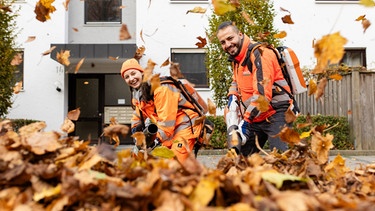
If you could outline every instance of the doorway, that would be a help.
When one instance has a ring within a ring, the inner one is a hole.
[[[114,109],[122,111],[130,108],[131,97],[130,92],[119,74],[69,74],[69,88],[68,107],[69,111],[79,108],[81,112],[78,120],[74,122],[75,124],[75,131],[70,135],[77,136],[83,140],[91,140],[91,144],[103,143],[104,142],[111,143],[108,137],[102,136],[103,129],[109,124],[108,119],[108,111],[112,111]],[[122,117],[126,114],[119,113],[117,118],[121,119],[120,123],[130,126],[130,121],[131,115],[127,114],[125,119]],[[120,140],[120,144],[132,144],[133,142],[129,134],[125,137],[119,136]]]

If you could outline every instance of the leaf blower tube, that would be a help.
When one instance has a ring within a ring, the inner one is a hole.
[[[155,144],[156,135],[158,131],[158,128],[156,124],[149,124],[143,131],[144,134],[146,139],[146,143],[147,147],[153,147]]]
[[[225,115],[225,119],[227,127],[227,145],[229,149],[235,149],[236,153],[238,154],[241,152],[242,140],[241,136],[238,131],[238,126],[241,120],[240,109],[239,101],[235,95],[232,95],[230,98],[228,107],[227,111]],[[233,133],[237,133],[235,137]]]

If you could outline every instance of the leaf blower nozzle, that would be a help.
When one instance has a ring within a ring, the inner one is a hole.
[[[237,125],[231,125],[227,130],[227,143],[228,149],[235,149],[236,153],[239,154],[240,154],[241,151],[242,141],[241,135],[239,134],[238,127]],[[237,134],[234,134],[235,133]]]
[[[156,124],[149,124],[143,131],[144,134],[146,138],[146,143],[147,147],[151,147],[155,145],[156,133],[157,135],[158,128]]]

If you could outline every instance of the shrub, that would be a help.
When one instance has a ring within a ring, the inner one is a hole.
[[[295,130],[301,134],[303,132],[307,132],[313,126],[326,125],[328,130],[324,131],[323,135],[326,135],[328,133],[333,134],[334,138],[332,142],[335,150],[349,150],[354,149],[354,145],[353,141],[350,140],[350,134],[349,125],[347,117],[330,116],[324,115],[316,115],[310,116],[312,121],[312,126],[304,128],[298,129],[296,127],[298,123],[302,123],[306,122],[307,115],[300,115],[294,123],[294,126]]]
[[[350,140],[349,131],[349,126],[348,121],[346,117],[328,116],[318,115],[314,115],[316,116],[311,116],[313,124],[313,126],[318,125],[322,125],[326,124],[330,129],[323,134],[329,133],[333,135],[334,137],[333,141],[334,149],[339,150],[347,150],[354,149],[354,143]],[[206,117],[215,124],[215,129],[212,137],[210,141],[210,147],[216,149],[221,149],[226,148],[226,124],[223,116],[219,116],[215,117],[211,116]],[[294,129],[300,133],[308,131],[311,127],[299,129],[296,127],[298,123],[302,123],[306,122],[306,115],[300,115],[297,119],[294,124]],[[267,143],[264,147],[265,149],[269,147]]]
[[[13,74],[16,70],[16,66],[12,65],[12,61],[16,53],[16,46],[15,42],[16,36],[16,20],[17,14],[6,10],[0,9],[0,56],[1,60],[0,65],[0,117],[4,117],[8,113],[8,109],[12,106],[12,102],[11,98],[13,94],[13,87],[15,83]],[[0,0],[0,5],[8,6],[14,1],[6,1]]]
[[[224,116],[216,116],[218,117],[211,116],[207,116],[207,120],[208,119],[214,123],[215,127],[213,134],[210,140],[210,146],[205,147],[207,148],[208,147],[216,149],[221,149],[226,148],[226,124],[224,118]]]
[[[39,122],[39,120],[23,119],[11,119],[13,128],[13,130],[17,132],[19,129],[20,128],[27,125],[32,123]]]

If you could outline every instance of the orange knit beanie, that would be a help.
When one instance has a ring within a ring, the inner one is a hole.
[[[133,59],[129,59],[124,62],[123,62],[121,70],[121,75],[124,79],[124,74],[127,70],[134,69],[138,70],[142,72],[145,70],[140,66],[140,65],[136,59],[132,58]]]

